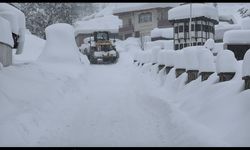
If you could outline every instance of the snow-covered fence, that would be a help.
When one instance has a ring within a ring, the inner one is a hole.
[[[176,78],[177,78],[183,73],[186,71],[185,60],[184,54],[183,50],[177,50],[175,56],[176,57],[175,60],[175,65],[176,71],[175,69]]]
[[[165,58],[164,57],[166,50],[163,50],[159,52],[158,55],[157,60],[158,68],[158,72],[165,67]]]
[[[157,62],[158,53],[162,50],[161,49],[159,46],[154,46],[151,50],[151,59],[152,65],[155,65]]]
[[[166,73],[167,75],[174,66],[175,64],[175,56],[176,52],[173,50],[166,50],[166,51],[163,56],[164,56],[164,61],[165,59],[164,63],[166,67],[165,66]]]
[[[201,79],[202,81],[207,80],[209,76],[215,72],[215,67],[214,58],[212,53],[209,49],[205,48],[204,48],[200,50],[198,55],[199,61],[199,75],[201,75]]]
[[[229,50],[224,50],[218,53],[216,60],[216,70],[219,77],[219,82],[231,80],[235,75],[237,68],[237,61],[235,57],[233,52]]]
[[[250,89],[250,65],[249,67],[250,63],[250,48],[246,53],[244,57],[242,69],[242,78],[245,82],[245,90],[248,89]]]
[[[188,83],[198,78],[199,69],[199,65],[198,52],[200,51],[201,47],[197,46],[192,46],[194,47],[189,47],[183,48],[184,54],[185,59],[186,71],[188,75],[188,78],[186,83]]]
[[[1,62],[3,66],[6,67],[12,64],[12,47],[14,46],[14,42],[12,36],[12,34],[9,21],[1,17],[0,18],[0,50],[0,64]]]

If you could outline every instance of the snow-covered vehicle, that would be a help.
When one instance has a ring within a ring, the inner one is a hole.
[[[112,43],[109,38],[109,32],[105,31],[97,31],[99,32],[94,32],[92,35],[94,36],[87,38],[90,40],[85,40],[85,44],[83,44],[80,48],[82,53],[86,55],[87,55],[88,58],[91,64],[101,64],[112,63],[116,63],[119,57],[119,53],[117,51],[115,47]],[[112,41],[115,42],[115,41],[116,40]],[[87,43],[89,44],[86,44]]]

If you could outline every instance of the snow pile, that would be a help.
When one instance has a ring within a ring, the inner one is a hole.
[[[173,49],[173,40],[156,40],[158,41],[154,41],[146,42],[146,46],[144,46],[148,49],[149,49],[155,46],[160,46],[162,50],[163,49]]]
[[[167,66],[175,66],[175,62],[176,56],[175,58],[176,51],[172,50],[166,50],[164,54],[165,62],[163,63]]]
[[[241,28],[245,30],[250,30],[250,18],[248,17],[244,18],[241,20]]]
[[[198,53],[201,49],[201,47],[199,46],[193,46],[191,47],[186,47],[182,49],[184,52],[185,62],[186,68],[185,66],[186,70],[199,70],[199,64]]]
[[[79,57],[77,52],[79,51],[75,41],[74,34],[74,30],[72,26],[68,24],[60,23],[56,24],[54,24],[50,26],[49,26],[45,29],[46,35],[46,42],[45,47],[40,57],[40,60],[46,62],[55,62],[68,63],[72,63],[79,64]]]
[[[1,32],[0,37],[0,42],[7,44],[12,47],[13,47],[14,43],[12,36],[10,25],[8,21],[9,20],[3,19],[5,18],[0,17],[0,34]]]
[[[225,32],[223,40],[224,43],[237,44],[250,44],[250,30],[231,30],[226,32]]]
[[[149,51],[143,51],[142,54],[142,61],[140,62],[145,63],[152,63],[152,59],[151,61],[152,58],[151,53],[152,55],[152,50],[147,50]]]
[[[198,56],[199,62],[199,72],[215,72],[215,68],[214,57],[212,53],[209,49],[205,48],[201,49],[200,49]]]
[[[163,50],[159,51],[157,59],[157,63],[162,65],[165,64],[165,56],[166,50]]]
[[[162,49],[158,46],[156,46],[152,48],[151,51],[151,62],[153,63],[157,63],[157,59],[158,55],[161,50]]]
[[[105,16],[96,18],[90,19],[92,20],[82,21],[77,21],[74,25],[75,31],[75,35],[80,34],[78,33],[83,33],[87,34],[92,33],[95,31],[108,31],[112,33],[118,33],[119,25],[120,27],[122,25],[122,21],[118,18],[118,16],[111,15],[107,15]]]
[[[219,22],[219,24],[217,25],[215,25],[215,40],[222,40],[224,35],[226,31],[234,30],[238,30],[242,28],[241,27],[239,24],[230,24],[226,22]]]
[[[245,76],[250,76],[250,50],[249,50],[245,53],[242,66],[242,74],[243,78]]]
[[[237,61],[235,57],[233,52],[229,50],[224,50],[219,53],[218,54],[216,60],[216,69],[217,73],[226,72],[236,72],[237,70]]]
[[[143,4],[128,6],[124,7],[120,7],[113,10],[113,14],[116,14],[126,12],[136,11],[148,9],[159,8],[171,7],[175,7],[179,5],[178,3],[141,3]]]
[[[218,21],[218,10],[215,8],[206,4],[192,4],[192,16],[193,18],[198,17],[202,17],[202,16]],[[188,19],[190,16],[190,4],[186,4],[184,5],[183,5],[170,9],[168,13],[168,19],[171,20]]]
[[[9,21],[11,27],[11,31],[16,34],[18,35],[19,34],[19,30],[18,17],[14,12],[6,12],[8,11],[2,12],[0,10],[0,16],[4,18]]]
[[[210,50],[213,50],[215,46],[215,44],[214,40],[210,38],[211,39],[209,39],[205,42],[204,47]]]
[[[215,43],[214,49],[212,51],[214,55],[217,55],[221,50],[222,52],[223,48],[224,43]]]
[[[175,63],[175,68],[180,68],[185,69],[186,68],[186,64],[185,60],[184,51],[182,50],[176,50],[175,58],[175,62],[174,65]]]
[[[170,39],[174,38],[173,37],[173,28],[154,28],[151,32],[151,36],[152,38],[157,37],[162,37]]]

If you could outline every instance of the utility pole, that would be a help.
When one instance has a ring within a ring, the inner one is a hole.
[[[190,3],[190,15],[189,28],[189,38],[190,46],[192,46],[191,32],[191,28],[192,16],[192,3]]]

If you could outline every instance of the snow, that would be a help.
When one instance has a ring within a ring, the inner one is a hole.
[[[178,6],[180,4],[176,3],[142,3],[142,4],[123,7],[120,7],[113,10],[113,14],[116,14],[126,12],[139,11],[148,9],[159,8],[174,7]]]
[[[223,39],[223,42],[229,44],[249,44],[250,42],[250,30],[232,30],[225,32]]]
[[[186,64],[185,60],[184,51],[182,50],[176,50],[175,64],[175,68],[185,69],[186,68]]]
[[[250,66],[249,68],[250,62],[250,50],[249,50],[245,53],[242,66],[242,74],[243,78],[245,76],[250,76]]]
[[[217,73],[226,72],[236,72],[237,70],[237,61],[235,57],[233,52],[229,50],[224,50],[220,52],[219,52],[216,59],[216,69]]]
[[[165,56],[166,50],[163,50],[159,51],[157,59],[157,63],[162,65],[165,64]]]
[[[151,36],[152,38],[157,37],[162,37],[172,39],[173,37],[173,28],[153,28],[155,29],[151,30]]]
[[[218,21],[218,10],[215,8],[206,4],[199,4],[196,3],[192,4],[192,16],[193,18],[198,17],[202,17],[202,16]],[[187,5],[183,5],[170,9],[168,13],[168,19],[171,20],[187,19],[190,18],[190,4],[185,4]]]
[[[199,64],[198,53],[201,49],[201,46],[194,46],[190,47],[186,47],[182,49],[184,53],[185,62],[185,66],[186,70],[199,70]]]
[[[244,30],[249,30],[250,28],[250,18],[248,17],[244,18],[241,20],[241,28]]]
[[[175,58],[176,51],[172,50],[166,50],[164,55],[165,63],[164,61],[165,66],[175,66],[175,62],[176,56]]]
[[[155,46],[160,46],[162,50],[163,49],[173,49],[173,40],[158,40],[156,41],[152,41],[146,42],[146,46],[144,46],[148,49],[149,49]]]
[[[8,21],[9,20],[3,19],[5,18],[0,17],[0,34],[1,32],[0,37],[0,42],[7,44],[12,47],[14,46],[14,42],[12,36],[10,25]]]
[[[205,48],[202,49],[201,48],[198,54],[199,64],[199,72],[215,72],[215,68],[214,57],[212,53],[209,49]]]
[[[204,47],[210,50],[213,50],[215,46],[215,44],[214,40],[210,38],[211,39],[209,39],[205,42]]]
[[[122,21],[117,17],[119,16],[109,15],[104,15],[106,16],[90,19],[92,20],[82,21],[77,21],[74,25],[75,31],[75,35],[79,34],[80,33],[86,33],[84,34],[93,33],[95,31],[108,31],[112,33],[118,33],[119,26],[123,25],[122,24]]]
[[[237,30],[241,29],[241,26],[238,24],[230,24],[223,22],[219,22],[219,24],[217,25],[215,25],[215,40],[222,40],[225,33],[226,32],[230,30]]]
[[[158,55],[161,50],[162,49],[158,46],[156,46],[152,48],[151,51],[151,62],[156,63],[157,63],[157,61]]]
[[[14,12],[13,12],[0,12],[0,16],[4,18],[9,21],[11,27],[11,31],[16,34],[18,35],[19,33],[18,17]]]

